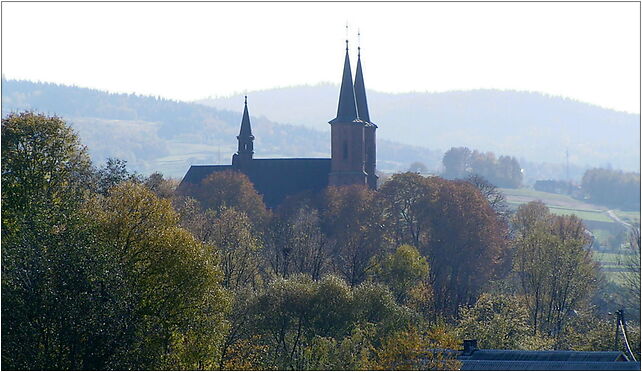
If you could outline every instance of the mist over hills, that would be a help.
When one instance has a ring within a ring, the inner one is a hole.
[[[568,148],[570,164],[577,170],[593,166],[608,166],[633,171],[640,171],[640,115],[620,112],[569,99],[532,92],[489,90],[474,90],[437,93],[415,93],[393,94],[368,91],[370,117],[379,126],[377,138],[428,148],[442,152],[454,146],[464,146],[474,149],[515,156],[522,162],[552,163],[565,164],[565,153]],[[312,86],[302,86],[247,92],[252,112],[256,115],[264,115],[274,121],[329,131],[328,122],[336,112],[339,86],[328,84]],[[228,97],[204,99],[197,102],[221,109],[240,110],[241,95]]]
[[[127,160],[129,168],[144,173],[159,171],[169,176],[182,178],[191,164],[229,164],[237,145],[236,137],[240,127],[242,102],[233,110],[218,109],[195,103],[182,102],[132,94],[114,94],[98,90],[46,83],[2,79],[2,116],[14,111],[31,110],[61,116],[76,129],[95,162],[100,163],[111,157]],[[255,157],[330,157],[330,142],[329,133],[302,126],[278,124],[265,117],[252,115],[252,124],[255,137]],[[439,164],[442,154],[428,149],[382,140],[378,143],[380,168],[388,171],[405,170],[412,161],[421,160],[429,164]]]
[[[605,165],[640,172],[639,115],[618,112],[579,102],[535,93],[482,90],[463,92],[390,94],[369,91],[370,115],[378,126],[378,169],[389,172],[406,170],[411,162],[422,161],[432,171],[439,171],[442,153],[454,145],[519,157],[527,184],[539,179],[566,177],[565,150],[569,149],[570,177],[579,180],[586,168]],[[76,129],[96,162],[103,162],[108,156],[127,160],[131,168],[143,173],[158,171],[173,177],[182,177],[191,164],[229,164],[235,150],[243,103],[241,95],[189,103],[132,94],[115,94],[98,90],[53,84],[2,79],[2,114],[28,109],[62,116]],[[275,89],[248,93],[257,157],[329,157],[330,145],[328,120],[334,118],[339,87],[327,84]]]

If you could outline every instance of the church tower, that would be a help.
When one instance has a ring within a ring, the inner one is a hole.
[[[362,185],[367,185],[367,175],[365,171],[365,136],[364,127],[366,123],[358,118],[357,106],[351,71],[348,49],[348,42],[346,39],[346,51],[342,81],[336,118],[330,121],[331,127],[331,171],[329,177],[329,185],[336,186],[357,184]]]
[[[232,161],[233,166],[241,168],[249,164],[253,158],[253,142],[255,137],[252,134],[247,103],[247,96],[245,96],[245,103],[240,132],[237,137],[238,143],[238,149],[236,154],[234,154]]]
[[[365,158],[365,171],[367,174],[367,183],[370,189],[376,189],[378,176],[376,174],[376,132],[377,126],[373,123],[370,120],[362,69],[360,54],[360,45],[358,48],[358,59],[354,84],[354,89],[357,106],[357,110],[358,118],[364,122],[364,136]]]

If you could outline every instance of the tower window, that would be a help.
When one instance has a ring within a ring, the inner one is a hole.
[[[343,159],[346,160],[348,159],[348,146],[347,141],[344,141],[343,146]]]

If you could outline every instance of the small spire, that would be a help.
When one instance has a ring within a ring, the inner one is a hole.
[[[241,124],[241,129],[239,135],[239,136],[243,138],[247,138],[251,137],[251,139],[254,139],[252,135],[251,126],[248,108],[247,105],[247,96],[245,96],[245,103]]]
[[[360,29],[358,29],[358,35],[357,33],[358,39],[358,57],[360,57]]]

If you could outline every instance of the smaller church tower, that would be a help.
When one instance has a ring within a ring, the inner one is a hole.
[[[254,152],[253,149],[253,142],[255,137],[252,134],[247,102],[247,96],[245,96],[245,103],[240,132],[237,137],[238,143],[238,148],[237,153],[233,155],[232,165],[238,168],[241,168],[247,165],[252,161]]]
[[[359,119],[365,122],[364,127],[365,165],[365,171],[367,174],[367,184],[370,189],[376,189],[378,176],[376,174],[376,132],[377,126],[373,123],[370,120],[365,87],[363,76],[360,54],[360,45],[358,48],[358,59],[354,84],[354,89],[358,115]]]
[[[365,122],[358,118],[357,108],[348,51],[348,43],[346,39],[346,51],[342,81],[336,118],[330,121],[331,127],[331,171],[329,177],[329,184],[333,186],[352,185],[367,185],[365,168],[364,127]]]

